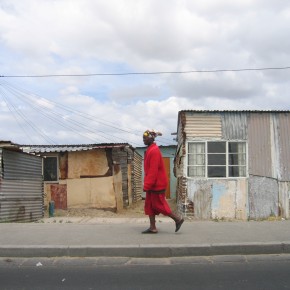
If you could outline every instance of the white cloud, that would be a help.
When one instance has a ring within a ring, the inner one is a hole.
[[[0,56],[1,75],[60,75],[100,73],[183,71],[275,67],[289,66],[290,44],[288,33],[290,26],[290,8],[286,1],[255,0],[219,1],[205,0],[201,1],[175,0],[81,0],[1,0],[0,5]],[[90,142],[95,139],[120,142],[124,140],[137,143],[141,141],[140,134],[149,127],[163,131],[165,139],[172,140],[171,133],[176,131],[177,114],[180,109],[288,109],[290,69],[261,71],[144,75],[34,78],[10,79],[0,78],[0,118],[14,130],[2,125],[0,139],[10,139],[15,142],[26,143],[27,135],[35,142],[45,143],[42,134],[46,133],[56,143],[79,143]],[[26,94],[37,93],[40,98],[33,103],[47,110],[37,112],[26,103],[5,90],[7,86],[7,80],[23,98]],[[46,117],[49,107],[65,125],[71,127],[74,121],[81,125],[70,132],[69,128],[63,127]],[[72,114],[72,109],[94,117],[85,121],[77,114]],[[53,102],[60,103],[71,111],[61,111]],[[10,110],[4,100],[5,94],[9,96]],[[28,120],[39,127],[39,132],[29,124]],[[47,103],[43,98],[47,98],[52,103]],[[83,121],[88,129],[85,133]],[[24,114],[21,119],[20,108]],[[29,133],[25,133],[24,126]]]

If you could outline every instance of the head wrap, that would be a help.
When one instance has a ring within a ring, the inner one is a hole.
[[[153,139],[154,139],[158,136],[162,136],[162,133],[160,132],[158,132],[153,129],[149,130],[150,129],[146,130],[143,134],[143,136],[149,137]]]

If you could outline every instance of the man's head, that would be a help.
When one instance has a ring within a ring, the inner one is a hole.
[[[158,132],[157,132],[154,130],[146,130],[143,134],[143,143],[148,146],[152,144],[157,136],[162,136],[162,133]]]

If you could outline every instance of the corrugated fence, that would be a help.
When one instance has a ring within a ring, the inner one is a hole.
[[[6,149],[0,148],[0,222],[19,222],[34,221],[43,217],[43,190],[42,167],[42,159],[39,157],[20,152],[12,151]]]

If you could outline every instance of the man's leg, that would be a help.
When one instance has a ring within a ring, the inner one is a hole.
[[[149,215],[150,225],[150,229],[153,231],[157,231],[156,224],[155,215],[151,215],[150,217]]]
[[[162,213],[163,215],[171,217],[175,222],[176,227],[175,232],[179,231],[180,228],[184,221],[184,219],[178,216],[172,212],[169,205],[166,200],[165,194],[154,194],[152,195],[151,196],[151,201],[153,205],[152,206],[156,212]]]
[[[180,228],[184,221],[184,219],[180,217],[179,217],[173,213],[172,213],[167,216],[171,217],[175,222],[176,226],[175,232],[177,232]]]
[[[146,230],[141,233],[145,234],[149,233],[151,234],[158,233],[156,226],[155,215],[149,215],[150,227]]]
[[[142,232],[143,234],[152,233],[156,233],[158,232],[156,226],[155,216],[154,211],[152,207],[151,194],[148,192],[146,192],[145,207],[145,214],[149,216],[150,226],[148,229]]]

